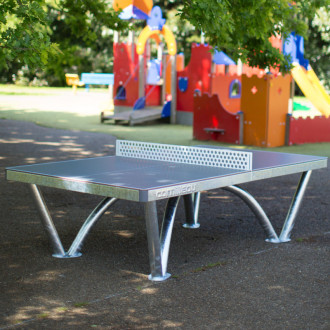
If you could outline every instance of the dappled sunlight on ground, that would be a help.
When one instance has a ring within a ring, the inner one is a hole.
[[[329,167],[314,172],[290,243],[272,245],[264,241],[265,236],[254,215],[238,197],[219,189],[202,193],[199,220],[202,227],[198,230],[188,230],[181,227],[185,220],[184,207],[182,200],[176,216],[169,259],[169,272],[174,276],[163,283],[150,282],[147,277],[149,271],[148,246],[142,205],[120,201],[108,210],[90,233],[84,244],[81,258],[59,259],[51,257],[51,250],[26,184],[5,181],[4,168],[29,163],[55,161],[110,155],[114,155],[115,137],[106,134],[50,129],[29,123],[10,120],[0,120],[0,293],[0,328],[41,329],[77,329],[102,328],[125,329],[168,328],[191,329],[210,328],[247,329],[284,327],[301,329],[307,326],[316,329],[326,328],[327,324],[329,232]],[[64,246],[69,247],[81,225],[101,199],[97,196],[41,187],[44,196]],[[277,230],[282,227],[299,174],[245,184],[244,188],[260,201]],[[80,118],[73,115],[67,117],[68,122]],[[160,202],[159,220],[165,204]],[[48,110],[47,114],[50,121],[52,112]]]
[[[106,110],[112,109],[112,102],[111,95],[108,93],[98,93],[92,92],[80,91],[76,94],[68,93],[62,93],[47,95],[4,95],[0,94],[0,99],[1,109],[14,110],[23,110],[27,113],[32,113],[41,109],[44,111],[58,112],[64,112],[74,113],[78,116],[94,115]]]

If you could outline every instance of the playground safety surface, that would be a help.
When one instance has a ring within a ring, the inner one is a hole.
[[[203,194],[200,212],[201,229],[188,230],[181,227],[185,219],[183,205],[178,210],[174,227],[170,253],[169,272],[174,276],[163,283],[150,282],[146,275],[149,270],[146,233],[142,207],[137,203],[118,202],[97,224],[86,241],[82,257],[68,260],[52,258],[48,242],[26,184],[5,181],[4,168],[10,166],[114,154],[115,138],[110,135],[44,128],[31,123],[0,119],[0,156],[1,162],[0,183],[0,261],[0,329],[75,329],[79,328],[122,329],[168,328],[189,329],[325,329],[329,328],[328,308],[329,301],[330,167],[313,172],[290,242],[282,244],[273,244],[263,241],[264,234],[252,212],[236,197],[221,190],[214,190]],[[69,244],[83,221],[100,199],[95,196],[47,188],[41,188],[64,244]],[[300,175],[292,175],[241,185],[255,196],[279,230]],[[209,212],[211,202],[213,211]]]

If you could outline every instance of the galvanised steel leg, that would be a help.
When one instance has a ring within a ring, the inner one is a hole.
[[[174,197],[169,199],[165,211],[162,226],[161,235],[159,235],[159,231],[158,222],[156,202],[145,202],[145,213],[147,232],[149,254],[149,258],[151,273],[148,278],[153,281],[163,281],[167,279],[171,276],[167,271],[167,267],[170,243],[174,220],[179,198],[180,197]]]
[[[168,200],[165,211],[163,219],[161,232],[160,237],[161,251],[162,261],[161,259],[162,267],[162,273],[166,275],[167,269],[168,259],[172,233],[175,216],[178,204],[180,198],[178,195],[177,197],[173,197]]]
[[[107,210],[107,209],[117,201],[117,198],[106,197],[101,201],[88,217],[81,228],[71,246],[66,254],[67,258],[77,257],[81,256],[80,250],[81,250],[84,241],[91,229],[94,225],[101,217]]]
[[[290,241],[290,235],[293,228],[294,224],[296,218],[302,202],[304,194],[306,190],[312,171],[311,170],[302,173],[301,177],[299,182],[294,196],[291,203],[288,213],[281,232],[279,239],[280,242],[285,242]]]
[[[280,241],[268,217],[260,205],[251,194],[236,186],[229,186],[227,187],[221,188],[232,193],[236,195],[242,199],[248,206],[256,216],[259,221],[260,224],[264,230],[267,236],[267,237],[266,241],[274,243],[279,243]]]
[[[41,221],[43,225],[50,240],[53,250],[53,257],[65,257],[65,252],[58,234],[48,209],[43,198],[42,194],[38,188],[35,184],[29,184],[30,189],[41,218]]]
[[[149,254],[149,261],[150,265],[151,273],[148,278],[151,280],[160,281],[164,280],[169,277],[169,273],[167,277],[162,271],[160,241],[159,232],[157,211],[156,202],[152,201],[153,202],[145,202],[145,214],[147,234]]]
[[[186,216],[186,223],[182,225],[185,228],[195,229],[200,227],[200,225],[198,222],[198,218],[200,202],[200,192],[197,192],[197,193],[186,195],[183,196]]]

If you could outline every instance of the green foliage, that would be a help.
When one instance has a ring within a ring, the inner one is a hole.
[[[312,67],[315,71],[318,77],[328,91],[330,91],[330,67],[329,63],[330,53],[330,22],[329,7],[321,7],[317,12],[313,19],[309,23],[308,37],[304,44],[305,48],[305,58],[309,60]]]
[[[41,80],[46,78],[50,85],[65,85],[65,72],[110,70],[109,64],[112,56],[112,45],[108,34],[110,30],[122,30],[128,27],[128,23],[118,18],[118,14],[113,9],[109,1],[103,0],[56,0],[5,0],[0,6],[0,68],[6,81],[10,81],[13,74],[20,82],[29,81],[36,79]],[[18,69],[24,76],[17,77]]]
[[[226,51],[236,62],[239,58],[245,63],[263,68],[275,67],[279,65],[282,72],[286,72],[290,69],[289,58],[280,53],[277,49],[273,48],[269,40],[272,35],[285,37],[294,30],[299,35],[306,36],[308,26],[302,17],[307,18],[314,17],[316,9],[328,1],[327,0],[305,1],[306,0],[295,1],[295,5],[291,6],[287,0],[260,0],[256,1],[252,0],[206,0],[202,1],[196,0],[183,0],[183,7],[180,11],[180,17],[189,21],[198,29],[203,31],[209,43],[213,46]]]
[[[168,26],[175,36],[177,44],[177,51],[185,54],[185,64],[188,64],[190,57],[191,49],[191,45],[193,42],[200,43],[201,41],[201,31],[196,30],[196,29],[191,23],[186,20],[182,20],[177,14],[177,8],[171,9],[173,10],[166,11],[167,17],[166,25]]]
[[[57,6],[48,4],[48,16],[50,20],[50,29],[52,33],[51,38],[52,42],[59,44],[62,53],[57,56],[50,59],[44,73],[47,78],[48,83],[52,86],[61,86],[65,85],[65,73],[100,72],[112,72],[112,38],[113,30],[122,30],[127,29],[128,23],[118,18],[108,1],[100,0],[78,0],[74,1],[68,0],[60,0]]]
[[[87,44],[90,45],[96,41],[98,36],[97,31],[103,28],[106,28],[114,30],[122,30],[128,27],[128,23],[120,19],[117,14],[113,9],[109,1],[103,0],[78,0],[74,1],[70,0],[60,0],[59,3],[60,15],[57,19],[64,22],[70,35]]]
[[[129,28],[135,30],[137,36],[145,25],[145,21],[129,22],[121,20],[113,9],[111,0],[2,0],[0,4],[0,71],[3,81],[9,81],[14,77],[21,83],[43,84],[46,80],[50,86],[65,86],[65,73],[100,72],[112,72],[112,50],[113,30],[125,31]],[[159,5],[162,9],[168,25],[175,34],[179,52],[184,52],[187,64],[192,42],[200,42],[201,31],[204,32],[207,42],[225,52],[236,61],[239,59],[252,65],[267,68],[280,65],[282,73],[290,69],[287,58],[271,45],[268,38],[273,35],[287,36],[292,31],[309,38],[305,43],[306,58],[310,59],[315,70],[325,82],[328,75],[326,60],[329,53],[329,18],[328,11],[324,9],[330,0],[295,1],[295,5],[290,6],[286,0],[154,0],[154,6]],[[323,6],[322,10],[317,9]]]
[[[47,63],[49,55],[58,52],[57,44],[51,44],[48,28],[47,30],[48,21],[46,13],[44,9],[45,0],[2,0],[0,7],[0,66],[8,67],[8,63],[15,61],[25,63],[30,66],[43,66]]]

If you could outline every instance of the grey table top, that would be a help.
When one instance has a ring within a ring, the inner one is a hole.
[[[196,165],[191,165],[160,161],[130,158],[118,156],[111,156],[28,165],[6,168],[7,179],[69,190],[144,202],[211,189],[262,179],[312,170],[327,166],[327,157],[322,157],[262,151],[251,151],[253,155],[253,162],[252,171],[218,168]]]

